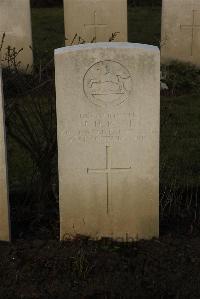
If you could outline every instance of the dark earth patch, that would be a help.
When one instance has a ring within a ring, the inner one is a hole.
[[[128,244],[122,244],[114,243],[108,240],[104,240],[97,242],[93,242],[89,240],[79,239],[72,241],[61,242],[53,241],[16,241],[12,244],[0,243],[0,271],[1,275],[0,290],[0,298],[87,298],[182,298],[200,298],[200,237],[195,235],[191,236],[172,236],[168,234],[163,236],[159,240],[155,239],[150,241],[141,241]]]

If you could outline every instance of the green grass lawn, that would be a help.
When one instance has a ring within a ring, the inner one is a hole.
[[[161,144],[160,148],[161,154],[160,173],[162,185],[177,187],[194,186],[199,186],[200,173],[200,160],[199,156],[200,150],[200,96],[194,95],[189,95],[178,97],[161,97]],[[33,39],[33,44],[35,57],[43,62],[47,61],[53,57],[53,49],[64,46],[64,17],[62,8],[53,8],[49,9],[43,8],[32,9]],[[144,8],[135,8],[129,9],[129,41],[133,42],[159,45],[160,37],[160,25],[161,13],[160,8],[142,7]],[[31,163],[28,163],[24,153],[20,148],[16,146],[16,151],[13,151],[12,143],[8,146],[14,154],[10,157],[9,166],[10,181],[17,181],[23,185],[27,178],[27,174],[31,172]]]
[[[174,183],[175,187],[184,186],[188,186],[195,187],[199,185],[200,179],[200,96],[195,95],[191,96],[172,97],[161,97],[161,142],[160,146],[161,160],[161,183],[169,185]]]
[[[161,7],[138,7],[134,8],[129,8],[128,15],[128,26],[129,38],[129,42],[140,43],[150,44],[159,46],[160,44],[161,19]]]
[[[34,55],[37,60],[38,56],[44,62],[49,61],[53,57],[54,49],[64,46],[65,42],[64,27],[64,16],[63,9],[59,8],[38,8],[36,9],[32,9],[32,27],[33,41]]]

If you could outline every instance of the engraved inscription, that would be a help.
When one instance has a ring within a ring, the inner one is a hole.
[[[89,68],[84,77],[83,82],[84,92],[86,96],[90,101],[92,103],[99,106],[104,107],[114,106],[119,105],[123,103],[128,99],[130,94],[132,90],[132,80],[131,76],[129,72],[123,65],[119,63],[114,61],[107,60],[105,61],[101,61],[95,64]]]
[[[128,139],[134,128],[134,124],[135,118],[134,112],[128,112],[120,113],[115,113],[83,113],[77,116],[78,128],[73,130],[68,127],[68,130],[64,132],[70,142],[77,141],[84,143],[94,143],[109,144],[118,143],[127,139]]]
[[[131,140],[133,140],[136,142],[144,142],[146,138],[151,138],[152,135],[158,134],[158,130],[153,129],[149,129],[148,132],[141,132],[141,134],[136,134],[136,129],[135,125],[136,121],[134,112],[127,112],[121,113],[102,113],[98,114],[94,113],[82,113],[77,116],[77,128],[72,128],[71,129],[69,125],[68,128],[64,133],[67,138],[69,142],[77,142],[87,144],[103,144],[106,146],[110,146]]]
[[[78,132],[74,137],[79,141],[85,143],[92,142],[104,144],[109,144],[118,143],[122,141],[127,138],[128,138],[129,134],[133,130],[134,126],[134,112],[130,112],[126,113],[106,113],[98,114],[92,113],[84,114],[80,114],[79,118],[80,120],[80,124]]]

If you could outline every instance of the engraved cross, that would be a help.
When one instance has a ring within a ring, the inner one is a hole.
[[[94,30],[94,38],[96,41],[97,37],[97,28],[103,28],[107,27],[107,24],[99,24],[96,22],[96,18],[97,14],[95,10],[94,13],[93,17],[94,19],[92,24],[84,24],[85,28],[88,27],[93,28]]]
[[[194,40],[195,31],[196,29],[200,29],[200,23],[199,26],[197,23],[196,25],[195,19],[197,11],[199,14],[200,12],[200,11],[194,10],[192,12],[192,24],[190,25],[180,25],[180,29],[191,29],[192,33],[191,48],[191,56],[193,56]]]
[[[106,174],[107,186],[107,214],[109,214],[111,198],[112,194],[111,192],[112,188],[112,182],[111,180],[112,174],[124,172],[131,171],[131,167],[127,168],[112,168],[112,155],[111,148],[110,146],[106,146],[106,168],[100,169],[89,169],[88,167],[87,172],[89,174]]]

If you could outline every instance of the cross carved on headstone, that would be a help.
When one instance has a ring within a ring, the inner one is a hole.
[[[200,29],[200,23],[199,26],[197,23],[196,25],[195,19],[197,11],[200,15],[200,11],[194,10],[192,12],[192,24],[190,25],[180,25],[180,29],[191,29],[192,33],[191,44],[191,56],[193,56],[194,41],[194,37],[195,31],[196,29]]]
[[[87,172],[89,174],[106,174],[107,182],[107,214],[109,214],[110,209],[111,195],[112,197],[111,189],[112,191],[111,178],[112,174],[114,174],[124,172],[131,171],[131,167],[127,168],[112,168],[112,155],[111,148],[110,146],[106,146],[106,168],[102,169],[89,169],[88,167]]]
[[[97,37],[97,28],[103,28],[107,27],[107,24],[99,24],[96,22],[96,18],[97,14],[95,10],[94,13],[93,18],[94,20],[92,24],[84,24],[85,28],[88,27],[93,28],[94,30],[94,35],[93,37],[96,41]]]

